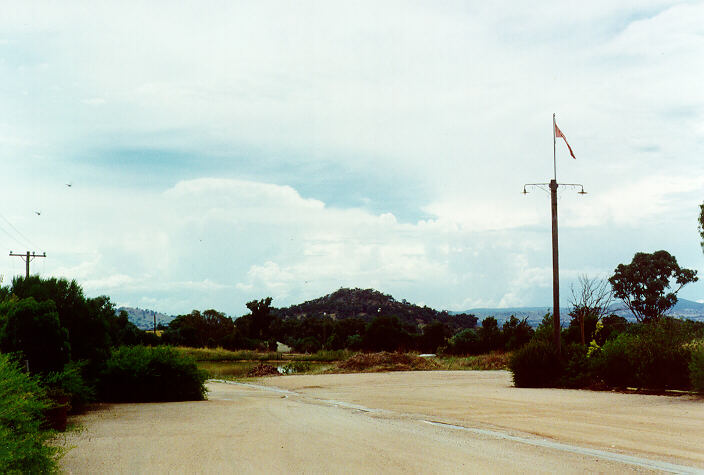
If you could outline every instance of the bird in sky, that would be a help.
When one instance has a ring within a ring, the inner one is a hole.
[[[68,187],[72,187],[72,183],[66,183],[67,188]]]
[[[41,212],[39,211],[34,211],[38,216],[41,215]]]

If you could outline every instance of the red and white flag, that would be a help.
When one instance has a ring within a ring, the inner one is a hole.
[[[555,135],[555,137],[559,137],[563,138],[570,152],[571,155],[575,160],[576,158],[566,138],[559,128],[556,123],[554,123]]]

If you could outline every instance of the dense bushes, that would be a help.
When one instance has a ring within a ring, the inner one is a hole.
[[[121,347],[113,351],[100,375],[99,386],[99,394],[102,400],[120,402],[136,402],[200,400],[204,399],[206,390],[204,385],[206,374],[199,370],[193,360],[180,354],[171,347],[155,347],[135,346],[133,347]]]
[[[595,339],[591,345],[569,344],[564,347],[561,355],[554,355],[550,341],[537,337],[527,346],[519,350],[513,355],[510,366],[516,386],[526,386],[541,387],[546,386],[579,387],[602,386],[617,388],[635,387],[654,390],[693,388],[702,391],[704,384],[704,352],[701,345],[691,342],[696,338],[704,338],[704,324],[672,318],[664,318],[656,322],[627,325],[622,333],[613,331],[613,327],[609,329],[609,337],[600,347]]]
[[[95,400],[96,393],[95,388],[85,381],[82,372],[86,364],[85,360],[78,362],[68,362],[61,371],[48,373],[43,380],[44,384],[51,390],[60,392],[69,397],[70,408],[75,411],[80,411],[89,403]]]
[[[689,365],[690,379],[694,390],[704,393],[704,340],[701,340],[693,344],[692,353],[692,357]]]
[[[562,362],[561,358],[556,354],[554,346],[548,342],[541,340],[533,340],[529,344],[518,350],[513,354],[509,362],[509,367],[513,375],[514,383],[516,387],[548,387],[557,385],[563,371]]]
[[[488,317],[483,320],[481,326],[477,329],[465,329],[452,336],[448,341],[446,346],[442,348],[442,353],[458,355],[474,355],[498,351],[512,351],[522,347],[529,342],[534,335],[534,331],[527,322],[527,319],[520,320],[512,315],[509,320],[505,321],[500,328],[497,321],[494,317]]]
[[[692,354],[691,348],[688,344],[694,336],[691,332],[696,330],[690,323],[670,318],[666,318],[656,323],[633,325],[629,332],[621,334],[616,338],[605,343],[600,351],[596,352],[594,360],[595,375],[601,377],[610,386],[622,387],[630,386],[654,389],[686,389],[690,388],[689,365]]]
[[[45,444],[53,436],[53,432],[43,428],[43,412],[51,406],[44,390],[36,378],[24,373],[16,362],[12,361],[8,355],[0,354],[0,473],[42,473],[55,471],[57,467],[56,461],[61,451],[57,448]]]

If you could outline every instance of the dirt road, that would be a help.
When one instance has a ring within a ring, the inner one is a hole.
[[[695,398],[633,395],[604,392],[513,388],[507,371],[461,372],[418,372],[275,377],[262,379],[249,386],[210,382],[209,401],[176,403],[111,405],[76,418],[85,430],[67,435],[64,444],[74,447],[61,462],[65,471],[77,473],[346,473],[590,472],[659,471],[704,473],[704,400]]]

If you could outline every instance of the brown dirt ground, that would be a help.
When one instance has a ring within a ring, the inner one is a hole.
[[[513,388],[508,371],[434,371],[290,376],[255,380],[254,384],[288,389],[293,393],[282,393],[249,386],[209,382],[209,401],[148,404],[103,405],[96,410],[72,419],[84,429],[66,434],[58,443],[71,448],[60,464],[69,473],[344,473],[356,472],[413,473],[522,472],[540,473],[645,471],[642,467],[551,449],[430,425],[422,421],[430,420],[571,444],[704,469],[704,399],[688,396],[674,397],[571,390]]]

